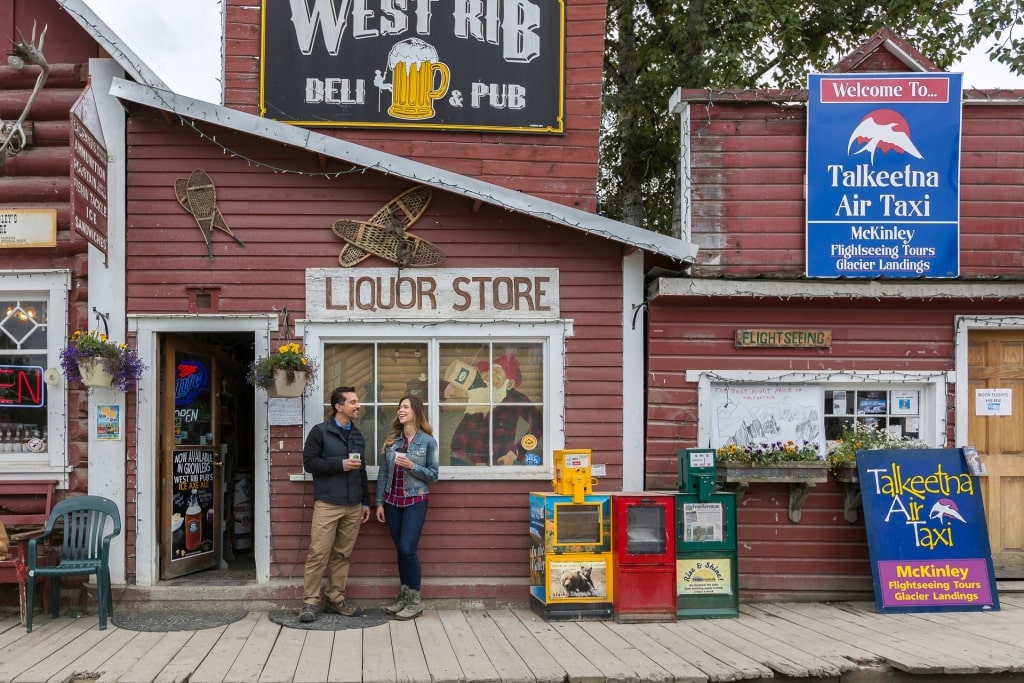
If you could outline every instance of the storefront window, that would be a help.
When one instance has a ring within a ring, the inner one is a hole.
[[[0,271],[0,476],[15,472],[21,477],[55,477],[65,481],[66,399],[62,377],[55,372],[59,365],[59,349],[65,340],[67,297],[70,279],[67,271]]]
[[[416,343],[383,341],[324,344],[324,409],[335,386],[354,385],[363,407],[358,424],[373,452],[366,454],[367,466],[379,466],[382,446],[394,420],[399,400],[409,394],[423,399],[439,445],[440,465],[462,467],[524,465],[543,465],[544,459],[545,405],[543,401],[545,377],[544,344],[509,341],[449,342],[427,340]]]
[[[33,298],[6,298],[0,301],[0,406],[0,458],[9,461],[16,459],[12,454],[45,453],[47,449],[47,414],[43,376],[47,365],[46,331],[48,320],[46,300]]]
[[[840,438],[842,431],[857,422],[880,431],[886,431],[898,438],[921,438],[920,391],[916,389],[875,389],[826,389],[824,406],[826,439],[830,441]]]

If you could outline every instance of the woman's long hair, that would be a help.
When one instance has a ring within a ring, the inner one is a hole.
[[[400,406],[403,401],[409,401],[414,417],[414,422],[417,430],[432,436],[434,431],[428,420],[426,409],[421,399],[415,396],[407,395],[398,401]],[[386,439],[382,447],[382,452],[386,451],[389,446],[402,434],[404,427],[396,415],[391,424],[391,430]]]

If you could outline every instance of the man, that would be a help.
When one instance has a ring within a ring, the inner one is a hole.
[[[298,620],[306,624],[315,621],[320,600],[320,586],[324,568],[328,569],[324,611],[349,616],[357,616],[360,610],[345,598],[350,559],[361,525],[370,519],[370,499],[364,458],[365,439],[353,422],[360,412],[360,403],[354,387],[344,386],[335,389],[331,394],[332,416],[312,429],[307,436],[303,451],[303,467],[313,477],[314,499],[310,545],[305,566],[303,603]]]
[[[518,360],[513,355],[504,355],[494,359],[493,364],[482,362],[477,365],[477,369],[485,379],[487,386],[467,390],[469,405],[451,439],[451,464],[456,465],[489,465],[488,440],[489,434],[496,464],[508,465],[525,464],[525,457],[528,451],[537,452],[543,433],[543,415],[537,407],[529,404],[531,399],[517,389],[523,380]],[[483,404],[493,403],[493,421],[489,416],[489,406]],[[527,436],[533,445],[529,448],[522,446]]]

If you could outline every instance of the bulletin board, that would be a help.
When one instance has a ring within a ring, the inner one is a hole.
[[[824,388],[819,385],[760,384],[718,384],[711,387],[711,446],[716,448],[732,443],[742,446],[751,443],[768,443],[792,441],[798,444],[805,442],[818,445],[818,453],[825,453],[824,432]]]

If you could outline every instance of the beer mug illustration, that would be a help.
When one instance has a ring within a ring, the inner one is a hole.
[[[385,84],[381,73],[377,71],[374,83],[379,89],[392,91],[392,103],[387,112],[393,117],[408,120],[419,120],[432,118],[435,114],[433,101],[446,95],[450,75],[448,66],[440,61],[436,49],[431,45],[418,38],[411,38],[397,43],[389,51],[387,68],[391,73],[393,83]]]

